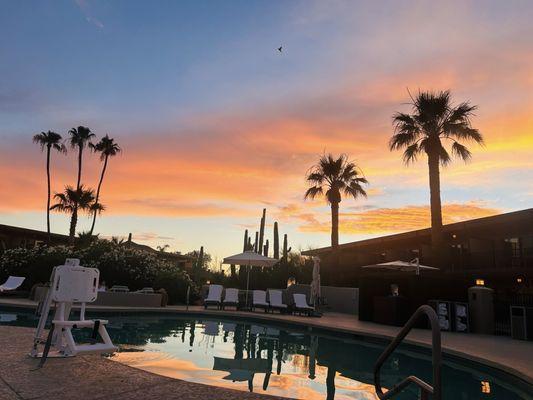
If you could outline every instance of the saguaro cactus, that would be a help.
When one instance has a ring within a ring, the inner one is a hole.
[[[264,256],[268,257],[269,247],[269,240],[267,239],[265,244],[264,247],[264,253],[263,251]]]
[[[264,238],[264,234],[266,218],[266,208],[264,208],[263,211],[261,220],[260,225],[259,239],[258,246],[259,253],[261,253],[263,248]]]
[[[273,247],[273,251],[274,253],[273,257],[277,259],[279,259],[279,238],[278,225],[278,221],[274,222],[274,230]]]
[[[198,256],[197,265],[198,270],[202,269],[203,268],[204,250],[203,246],[201,246],[200,251]]]
[[[259,244],[258,241],[259,234],[256,230],[255,235],[255,239],[253,251],[255,252],[259,252],[258,247]]]
[[[284,262],[286,262],[288,259],[288,255],[291,250],[292,249],[288,247],[288,239],[287,234],[284,234],[283,248],[282,257]]]
[[[247,248],[249,239],[248,238],[248,231],[246,228],[244,235],[243,252],[248,250]]]

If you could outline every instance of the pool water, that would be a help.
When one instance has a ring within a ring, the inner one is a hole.
[[[292,326],[200,317],[192,318],[165,314],[113,315],[104,314],[98,316],[109,320],[108,332],[120,351],[111,358],[125,364],[165,376],[216,386],[307,400],[320,399],[377,399],[373,386],[373,365],[387,343],[367,337],[296,328]],[[508,400],[533,398],[532,388],[524,382],[494,369],[456,357],[445,356],[442,374],[444,399],[455,400],[489,399]],[[403,345],[393,353],[382,369],[382,386],[390,387],[412,373],[431,383],[431,360],[429,351],[415,346]],[[36,326],[37,319],[31,312],[0,310],[0,325]],[[413,385],[400,394],[397,399],[418,399],[418,390]]]

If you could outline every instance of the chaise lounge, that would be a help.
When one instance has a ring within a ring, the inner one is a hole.
[[[286,311],[288,307],[287,304],[284,304],[282,298],[282,291],[280,290],[269,290],[268,293],[269,293],[269,297],[270,307],[273,309],[279,310],[280,313]]]
[[[229,288],[225,290],[225,295],[224,299],[222,303],[222,309],[225,309],[226,306],[233,306],[237,308],[238,308],[239,302],[238,298],[239,290],[234,288]]]
[[[294,295],[293,293],[294,304],[294,308],[295,312],[297,312],[301,314],[307,314],[309,317],[313,311],[314,313],[314,307],[311,306],[307,303],[305,294],[301,294],[295,293]]]
[[[24,281],[26,277],[13,276],[9,276],[5,283],[1,285],[0,286],[0,293],[14,291],[20,287]]]
[[[253,312],[255,308],[263,308],[267,313],[270,306],[270,305],[266,300],[266,292],[262,290],[253,290],[253,295],[252,310]]]
[[[204,307],[206,310],[209,305],[216,305],[218,309],[219,308],[221,307],[222,297],[223,286],[219,285],[216,285],[212,284],[214,285],[209,285],[209,290],[207,298],[204,301]]]

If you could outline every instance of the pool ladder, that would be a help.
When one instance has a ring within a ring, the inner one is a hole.
[[[392,399],[404,389],[411,384],[417,385],[420,389],[420,400],[428,400],[430,394],[433,400],[442,400],[441,383],[441,366],[442,362],[441,341],[441,334],[440,327],[437,315],[433,309],[427,305],[423,305],[417,309],[394,339],[383,352],[376,362],[374,369],[374,384],[376,393],[380,400]],[[390,355],[400,344],[423,314],[425,314],[430,322],[432,333],[432,359],[433,381],[432,385],[413,375],[407,377],[384,393],[381,386],[381,367]]]

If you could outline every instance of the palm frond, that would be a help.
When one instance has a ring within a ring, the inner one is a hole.
[[[349,196],[354,197],[352,198],[356,199],[360,197],[367,197],[367,194],[363,187],[357,182],[352,182],[353,183],[349,186],[344,187],[344,193]]]
[[[444,166],[448,165],[451,161],[451,158],[448,152],[444,146],[440,145],[440,148],[438,149],[438,153],[440,164]]]
[[[472,156],[471,152],[463,145],[457,142],[454,142],[452,146],[452,154],[456,157],[461,159],[466,162],[470,160]]]
[[[322,173],[318,172],[312,172],[308,174],[306,178],[307,181],[313,183],[320,185],[322,184],[324,180],[324,176]]]
[[[417,142],[413,144],[409,145],[406,149],[403,154],[403,159],[405,164],[409,164],[414,162],[416,161],[421,150],[420,146]]]
[[[317,197],[316,196],[324,194],[323,193],[323,188],[320,186],[314,186],[309,188],[308,188],[304,196],[304,199],[310,199],[312,200]]]

